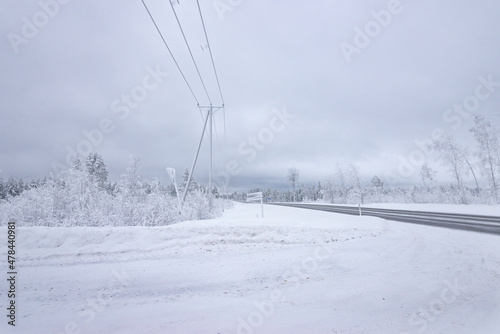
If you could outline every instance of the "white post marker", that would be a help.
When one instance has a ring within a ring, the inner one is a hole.
[[[247,194],[247,202],[253,202],[260,201],[261,205],[261,218],[264,218],[263,201],[263,196],[262,192],[258,192],[254,193],[251,193]]]
[[[169,176],[175,188],[177,198],[178,202],[179,210],[181,210],[181,202],[180,198],[176,181],[176,173],[174,168],[166,168],[167,173]]]

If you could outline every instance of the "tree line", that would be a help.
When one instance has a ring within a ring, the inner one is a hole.
[[[133,225],[148,226],[166,225],[184,220],[205,219],[219,216],[228,204],[220,200],[216,189],[212,191],[215,199],[210,206],[208,199],[208,189],[191,180],[186,200],[183,206],[179,209],[174,186],[165,187],[156,179],[149,181],[143,177],[141,172],[142,166],[140,160],[132,156],[126,169],[118,182],[110,182],[108,178],[109,174],[101,155],[92,152],[83,162],[80,157],[76,157],[71,168],[57,176],[51,175],[43,179],[27,183],[11,178],[5,183],[1,182],[2,198],[0,202],[0,217],[3,224],[14,217],[23,226],[129,226]],[[180,188],[181,193],[186,187],[189,173],[186,168]]]
[[[420,183],[412,186],[400,186],[386,185],[378,175],[373,175],[369,182],[361,178],[359,169],[356,165],[343,166],[337,163],[333,172],[322,181],[314,185],[307,185],[298,186],[300,172],[295,168],[290,168],[286,176],[286,180],[292,188],[283,190],[253,188],[249,192],[263,191],[265,200],[271,202],[282,201],[286,202],[297,201],[321,202],[346,204],[382,203],[386,202],[409,203],[479,204],[500,204],[500,145],[498,135],[499,129],[482,115],[475,115],[474,123],[470,130],[477,145],[474,150],[459,144],[452,136],[445,135],[428,145],[427,150],[434,153],[435,160],[445,168],[451,181],[447,183],[438,183],[437,178],[437,171],[430,166],[428,162],[423,162],[419,170]],[[465,181],[468,178],[472,180],[472,184],[467,185]]]

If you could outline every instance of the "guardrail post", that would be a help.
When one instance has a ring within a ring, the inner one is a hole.
[[[261,218],[264,218],[263,202],[263,199],[262,196],[260,200],[261,204]]]

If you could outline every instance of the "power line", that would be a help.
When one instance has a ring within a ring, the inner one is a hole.
[[[212,64],[218,87],[222,103],[223,110],[224,130],[224,140],[226,149],[227,149],[226,128],[226,127],[225,106],[224,108],[225,103],[221,89],[219,80],[211,48],[208,37],[200,5],[198,0],[197,0],[197,4],[202,24],[205,36],[207,43],[207,45],[211,59]]]
[[[212,103],[209,95],[206,88],[205,84],[198,67],[193,55],[190,47],[186,37],[182,28],[182,26],[177,15],[174,7],[171,1],[169,1],[170,4],[175,17],[183,37],[189,52],[192,60],[197,72],[200,79],[205,92],[210,103],[211,104]]]
[[[200,16],[204,31],[206,40],[210,55],[215,75],[217,82],[218,87],[221,98],[222,104],[224,107],[224,101],[220,85],[219,80],[216,69],[213,57],[211,50],[211,48],[208,37],[204,21],[201,9],[199,2],[199,0],[197,0],[198,9],[199,9]]]
[[[174,56],[169,47],[164,37],[155,21],[144,0],[141,0],[145,8],[157,30],[160,36],[176,65],[182,76],[188,87],[190,91],[197,103],[198,104],[200,103],[199,102],[190,85],[183,72]]]

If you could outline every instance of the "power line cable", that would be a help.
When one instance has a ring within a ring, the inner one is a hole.
[[[211,105],[212,103],[210,97],[206,88],[205,84],[198,67],[186,37],[179,19],[175,10],[174,6],[170,0],[169,1],[171,7],[177,22],[183,37],[189,52],[192,60],[197,72],[205,92],[210,103]]]
[[[224,101],[222,93],[218,76],[213,57],[210,44],[209,41],[205,25],[201,9],[199,2],[199,0],[197,0],[197,3],[201,20],[204,31],[205,36],[207,43],[208,48],[216,79],[223,106],[224,106]]]
[[[207,43],[207,45],[211,59],[212,64],[214,71],[218,87],[222,103],[223,110],[224,128],[224,138],[226,149],[227,149],[226,129],[226,125],[225,108],[224,106],[225,104],[223,96],[220,85],[220,83],[215,65],[215,64],[209,41],[208,36],[201,9],[199,2],[199,0],[197,0],[197,4],[202,24],[205,36]]]
[[[173,60],[181,74],[188,87],[190,91],[197,103],[198,104],[200,103],[199,102],[188,81],[178,63],[174,56],[165,39],[154,19],[146,4],[143,0],[141,0],[148,14],[160,36],[163,42],[170,54]]]

